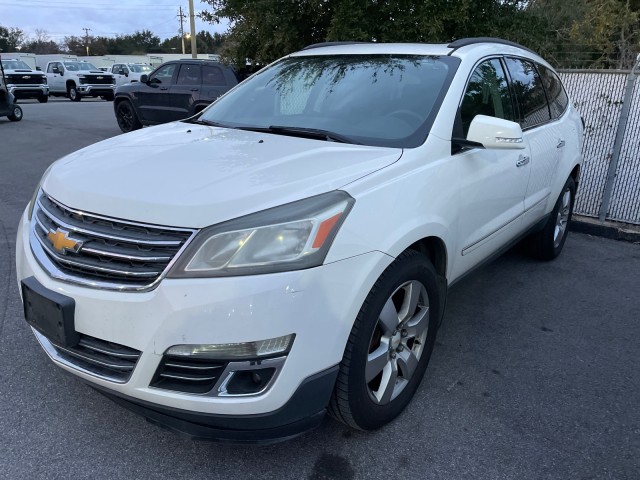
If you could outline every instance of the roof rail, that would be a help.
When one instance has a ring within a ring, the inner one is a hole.
[[[333,41],[329,42],[324,42],[312,44],[304,47],[302,50],[306,50],[323,47],[336,46],[340,45],[344,45],[363,44],[371,42],[353,41]]]
[[[484,43],[491,43],[507,45],[523,49],[532,53],[539,55],[534,51],[517,43],[508,40],[492,37],[472,37],[470,38],[465,38],[456,40],[448,44],[448,47],[454,49],[454,50],[448,54],[450,55],[456,50],[462,47],[475,44]]]

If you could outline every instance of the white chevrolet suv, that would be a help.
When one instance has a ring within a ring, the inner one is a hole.
[[[466,273],[524,237],[537,257],[548,260],[558,256],[565,242],[579,175],[583,124],[552,67],[535,53],[502,39],[464,39],[448,44],[319,44],[290,55],[261,70],[193,118],[118,136],[63,157],[48,169],[20,221],[17,248],[17,272],[27,321],[50,360],[123,405],[159,424],[199,437],[240,442],[272,441],[291,437],[319,424],[326,412],[356,429],[374,430],[395,418],[411,400],[426,370],[443,313],[447,289]]]

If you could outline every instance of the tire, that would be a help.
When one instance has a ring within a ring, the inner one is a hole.
[[[71,84],[68,88],[68,95],[71,101],[76,102],[82,101],[81,100],[81,96],[78,91],[76,86]]]
[[[106,101],[113,101],[114,99],[114,94],[108,94],[101,97],[101,98]]]
[[[122,132],[128,133],[143,127],[139,120],[132,105],[129,101],[125,100],[119,103],[116,108],[116,120]]]
[[[22,120],[23,114],[23,112],[20,106],[14,104],[12,111],[12,114],[7,116],[7,118],[11,121],[18,121]]]
[[[575,200],[576,186],[572,177],[569,177],[563,188],[549,217],[545,225],[542,230],[532,236],[530,242],[533,255],[541,260],[547,261],[555,259],[561,252],[567,237]]]
[[[397,258],[383,273],[372,288],[358,314],[349,337],[333,394],[329,406],[330,415],[349,426],[363,430],[377,429],[388,423],[399,415],[411,400],[421,381],[428,364],[434,345],[439,321],[442,310],[436,272],[426,256],[416,251],[406,251]]]
[[[38,97],[38,102],[43,103],[47,103],[49,99],[49,97],[47,96],[42,96]]]

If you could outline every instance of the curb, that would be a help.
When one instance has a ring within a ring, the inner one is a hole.
[[[635,243],[640,243],[640,226],[610,221],[601,222],[596,218],[574,215],[571,221],[570,228],[571,231],[617,240]]]

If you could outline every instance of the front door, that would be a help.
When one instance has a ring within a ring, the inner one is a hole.
[[[454,278],[468,270],[507,243],[523,230],[524,197],[530,173],[530,151],[525,139],[526,148],[518,150],[505,150],[472,148],[458,152],[451,157],[450,161],[455,172],[457,197],[458,221],[454,228],[456,241],[455,261],[452,266]],[[454,136],[466,137],[471,122],[476,115],[487,115],[512,121],[516,120],[514,103],[502,62],[498,57],[484,61],[476,67],[468,82],[459,110],[457,124],[454,130]]]
[[[173,83],[178,65],[174,63],[170,63],[160,67],[151,74],[149,80],[146,84],[140,83],[139,88],[136,93],[136,100],[138,107],[138,112],[144,121],[152,123],[165,123],[173,120],[175,115],[172,111],[176,109],[171,105],[170,89]]]

